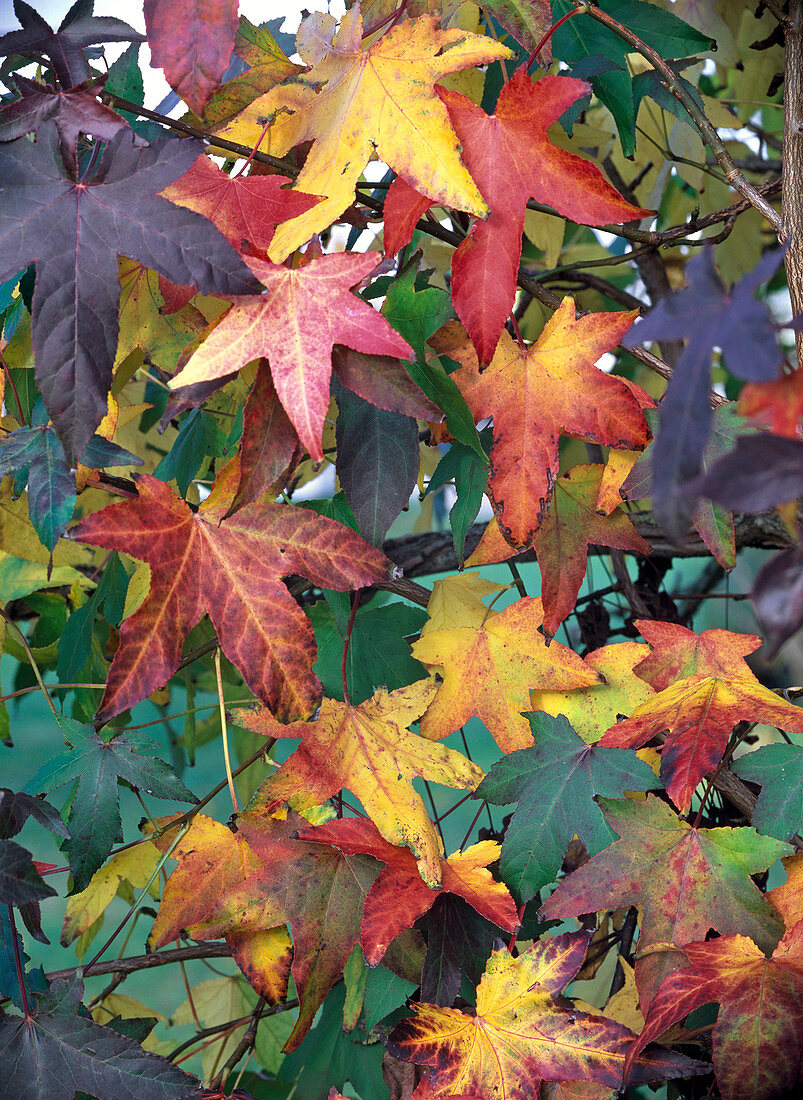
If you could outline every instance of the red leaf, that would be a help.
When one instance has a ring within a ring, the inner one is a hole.
[[[195,114],[201,114],[230,62],[238,25],[238,0],[145,0],[144,13],[153,66],[162,68],[168,81]]]

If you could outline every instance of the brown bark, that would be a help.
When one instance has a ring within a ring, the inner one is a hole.
[[[793,315],[803,314],[803,0],[790,0],[788,17],[785,26],[784,127],[782,210],[784,235],[788,249],[785,262]],[[796,332],[796,344],[799,366],[803,366],[803,332]]]

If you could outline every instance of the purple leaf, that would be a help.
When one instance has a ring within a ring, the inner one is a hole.
[[[767,433],[758,433],[739,437],[733,450],[721,458],[702,476],[689,483],[684,489],[685,493],[708,497],[732,511],[750,514],[758,514],[785,502],[803,497],[803,441],[783,437]]]
[[[766,562],[757,575],[750,601],[766,636],[765,658],[771,661],[782,645],[803,626],[803,550],[797,546],[782,550]]]

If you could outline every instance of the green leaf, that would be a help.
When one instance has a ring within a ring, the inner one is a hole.
[[[73,879],[73,892],[79,892],[87,886],[92,875],[102,865],[116,841],[123,840],[119,808],[118,781],[122,779],[150,795],[192,803],[198,801],[165,762],[153,756],[159,746],[141,734],[133,733],[105,742],[90,727],[62,717],[59,722],[65,737],[73,747],[42,767],[27,787],[28,791],[51,791],[68,782],[79,781],[67,821],[72,836],[62,845],[68,856]]]
[[[457,496],[449,515],[455,550],[461,568],[463,563],[465,538],[479,511],[487,484],[488,472],[488,463],[473,450],[459,443],[454,443],[439,463],[427,489],[427,495],[453,479]]]
[[[576,833],[592,855],[607,847],[616,837],[594,800],[595,796],[621,797],[626,790],[645,791],[661,785],[652,769],[637,757],[633,750],[603,748],[585,743],[575,732],[564,715],[554,717],[539,711],[527,715],[536,744],[509,754],[493,765],[475,794],[498,806],[519,802],[508,828],[502,848],[500,867],[502,877],[519,902],[530,900],[541,888],[555,879],[571,840]]]
[[[294,1100],[327,1100],[331,1087],[341,1088],[349,1081],[364,1100],[389,1100],[390,1094],[381,1072],[384,1047],[381,1043],[366,1044],[364,1035],[358,1030],[347,1034],[343,1032],[343,1015],[346,991],[342,984],[330,992],[325,1001],[317,1024],[294,1052],[288,1055],[281,1067],[280,1077],[284,1080],[297,1082]]]
[[[364,538],[373,545],[380,546],[390,526],[407,504],[416,482],[420,463],[417,423],[413,418],[377,408],[334,381],[335,394],[339,411],[336,423],[336,469],[341,485]]]
[[[117,627],[122,618],[129,577],[116,551],[110,556],[103,573],[103,577],[87,601],[70,615],[59,640],[57,666],[57,675],[61,683],[74,682],[90,656],[96,615],[102,607],[108,622]]]
[[[12,925],[7,906],[0,906],[0,996],[8,997],[17,1008],[22,1008],[22,999],[17,978]],[[47,983],[40,968],[25,972],[25,982],[28,993],[40,993],[47,989]],[[18,931],[16,935],[20,958],[24,969],[30,958],[24,951],[22,938]]]
[[[762,747],[738,759],[732,766],[733,772],[741,778],[762,786],[752,818],[752,823],[759,832],[787,841],[803,826],[803,747],[797,745],[775,744]]]
[[[415,983],[398,976],[384,966],[380,965],[367,970],[363,1003],[366,1029],[370,1031],[382,1020],[404,1004],[409,996],[418,988]]]
[[[0,1051],[3,1067],[3,1088],[7,1096],[20,1100],[72,1100],[77,1089],[98,1097],[113,1097],[117,1100],[184,1100],[196,1092],[196,1082],[164,1058],[144,1051],[137,1042],[76,1013],[79,1006],[81,983],[76,980],[71,988],[64,982],[53,983],[56,996],[42,996],[38,1012],[28,1018],[7,1015],[0,1018]],[[66,987],[67,995],[57,1000]],[[72,994],[77,987],[79,999]]]
[[[198,473],[207,456],[222,456],[226,442],[224,434],[218,429],[215,419],[201,407],[191,411],[182,423],[177,436],[170,450],[154,469],[153,475],[163,481],[167,482],[175,479],[182,497],[186,496],[190,484]]]
[[[427,617],[423,609],[396,602],[379,606],[358,609],[353,626],[347,661],[347,676],[351,702],[357,704],[370,697],[379,685],[391,690],[413,683],[428,676],[426,669],[412,657],[407,638],[420,632]],[[331,609],[325,601],[319,601],[307,610],[315,633],[318,650],[318,659],[313,667],[324,687],[325,694],[342,701],[342,658],[346,624],[340,627]]]

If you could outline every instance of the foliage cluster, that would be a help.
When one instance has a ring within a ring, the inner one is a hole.
[[[19,27],[0,38],[0,349],[3,395],[0,476],[0,623],[6,683],[0,706],[3,757],[25,762],[23,782],[0,789],[0,1062],[5,1095],[21,1098],[326,1100],[342,1094],[367,1100],[608,1100],[618,1095],[763,1100],[800,1089],[803,981],[803,711],[768,662],[803,624],[798,506],[803,490],[803,96],[803,0],[598,0],[353,0],[340,16],[309,14],[294,37],[239,16],[237,0],[144,0],[147,45],[174,92],[155,112],[144,107],[140,32],[76,0],[55,30],[24,0],[14,0]],[[751,586],[744,550],[764,549],[751,600],[763,636],[730,630],[730,571]],[[33,701],[47,707],[46,758],[31,768],[25,742]],[[64,966],[45,972],[42,953],[59,924]],[[195,758],[215,761],[216,787],[197,789]],[[55,838],[66,865],[37,859]]]

